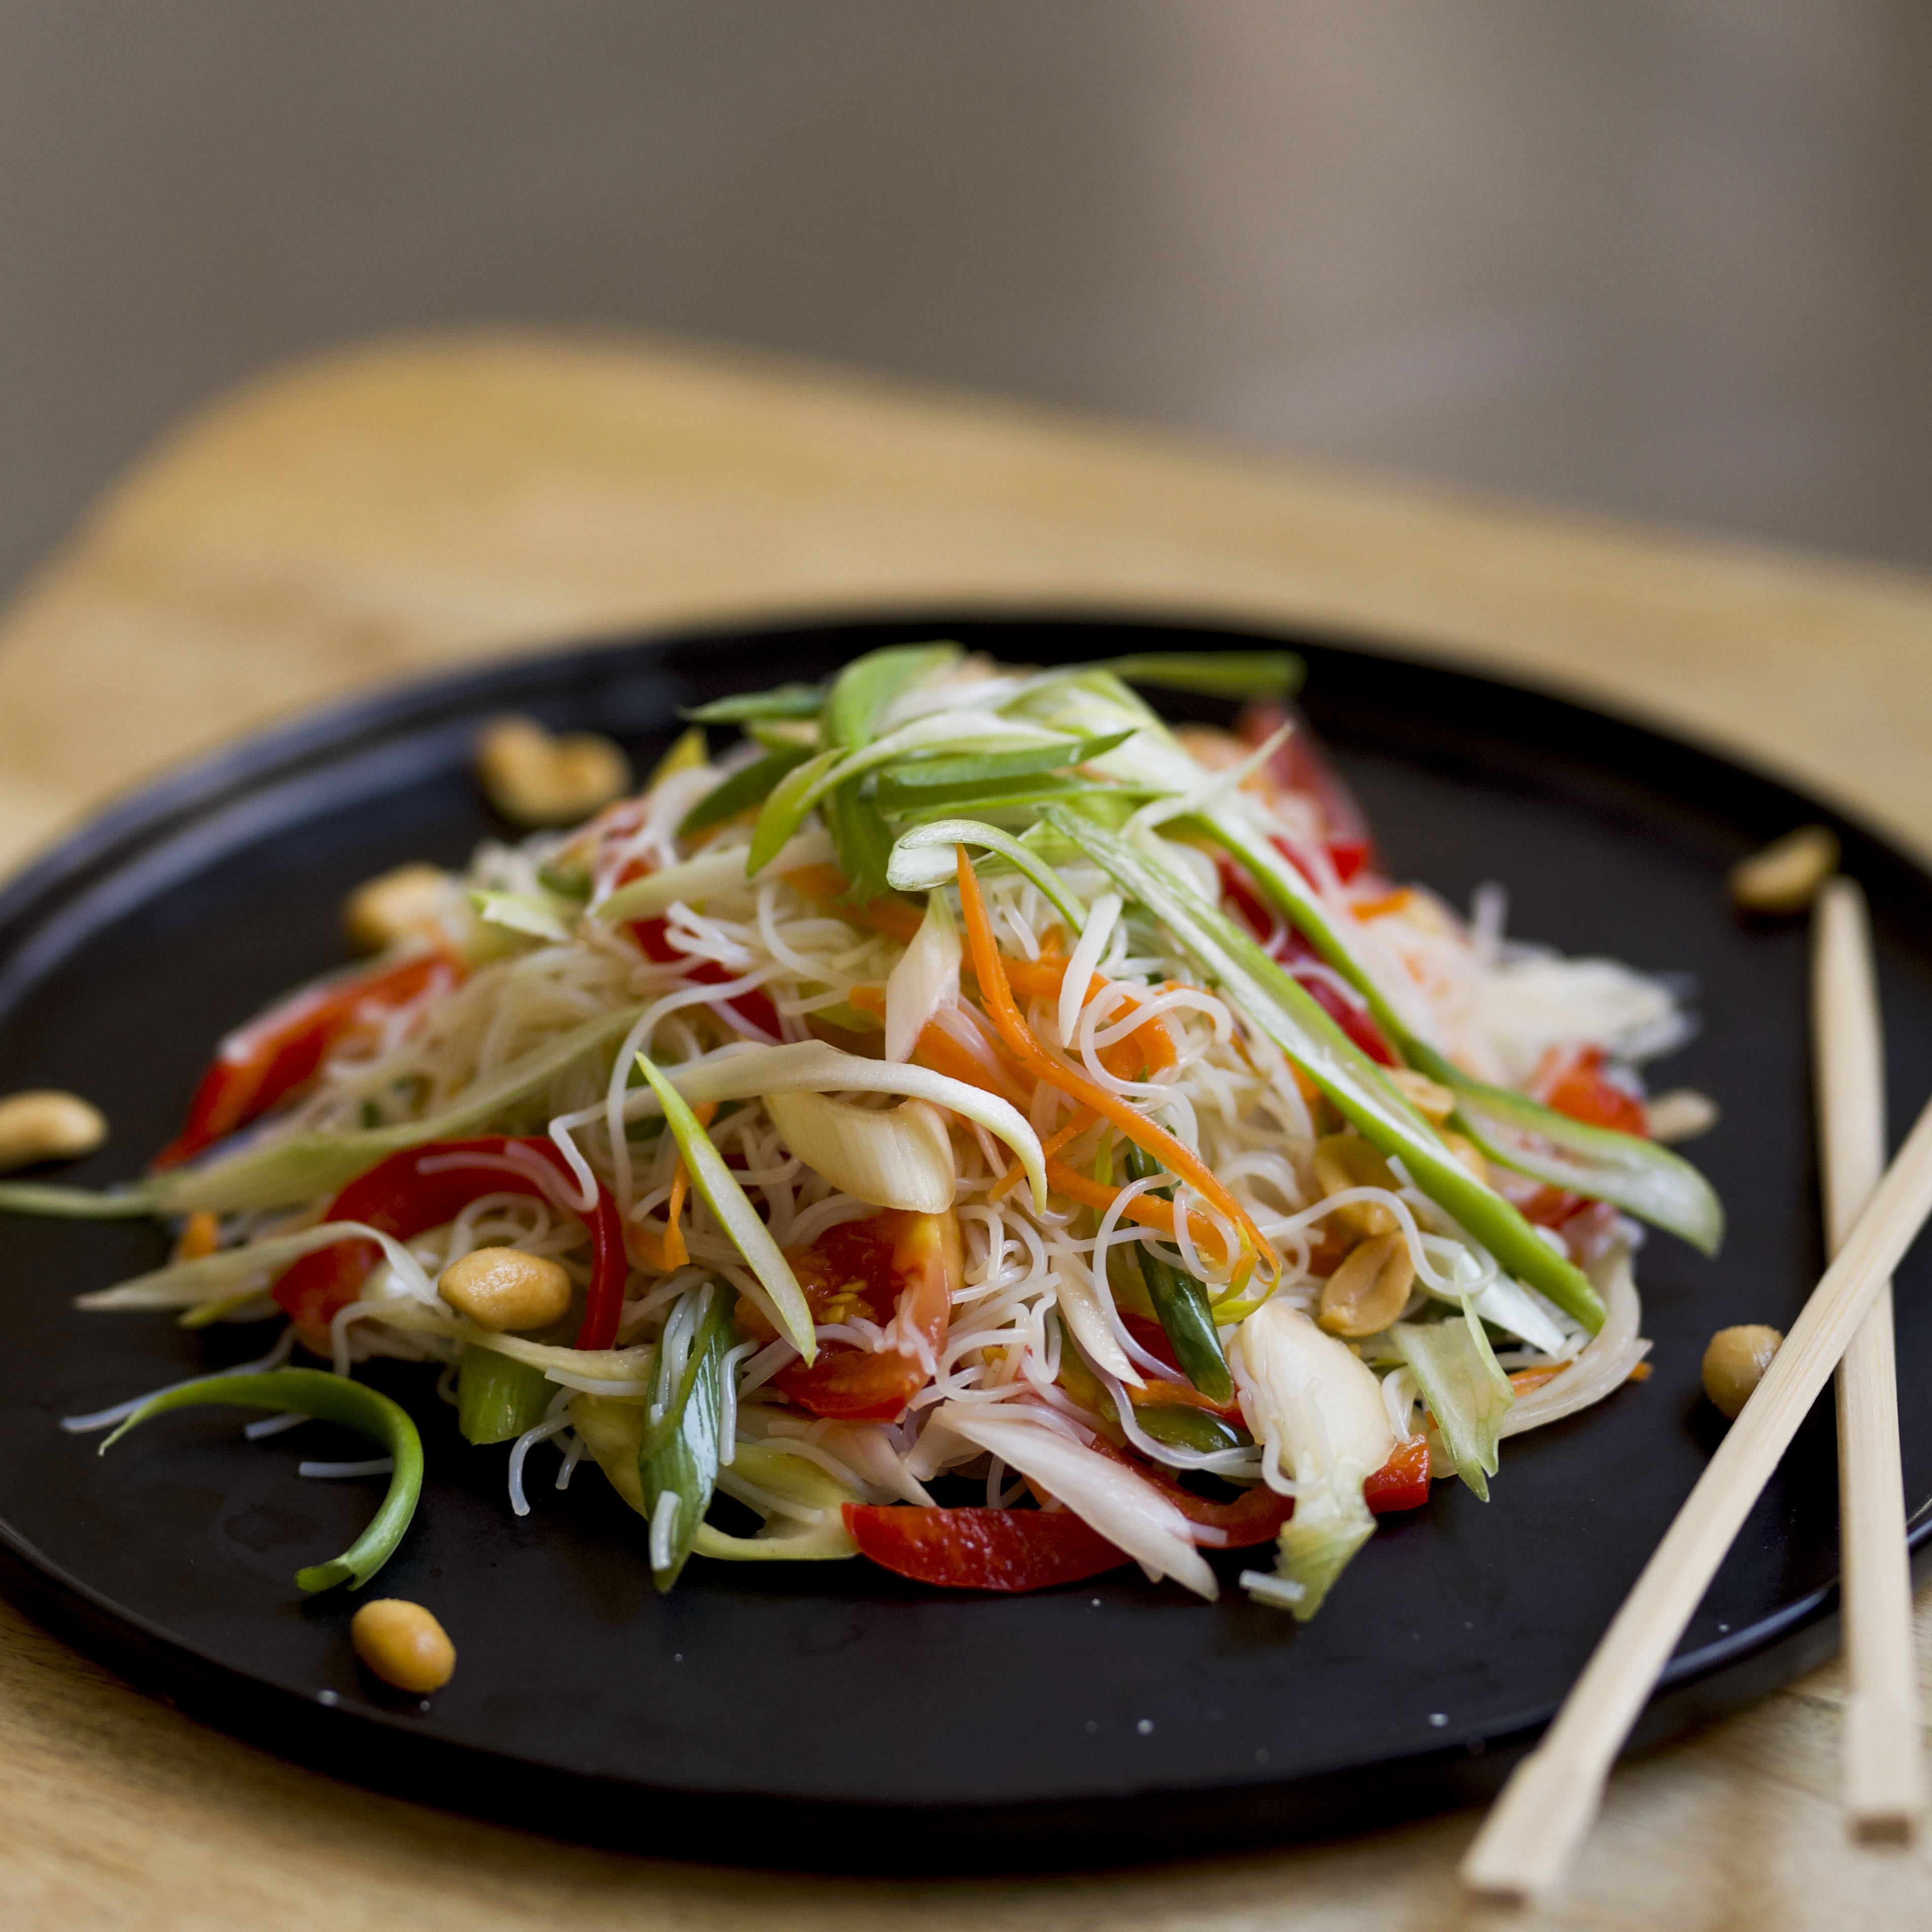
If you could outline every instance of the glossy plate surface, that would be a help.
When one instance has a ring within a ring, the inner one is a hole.
[[[470,1450],[421,1368],[373,1371],[422,1420],[429,1474],[416,1526],[376,1587],[434,1608],[461,1654],[456,1679],[425,1711],[362,1677],[346,1640],[352,1596],[299,1597],[292,1572],[346,1545],[379,1499],[382,1483],[299,1480],[298,1461],[368,1453],[318,1424],[248,1444],[239,1411],[198,1410],[151,1424],[104,1460],[57,1420],[262,1351],[264,1328],[182,1334],[161,1316],[79,1315],[70,1298],[158,1263],[164,1238],[148,1226],[8,1220],[0,1251],[0,1581],[32,1613],[140,1683],[275,1750],[356,1779],[562,1833],[681,1856],[868,1870],[1043,1867],[1170,1856],[1370,1825],[1484,1792],[1546,1719],[1707,1458],[1720,1424],[1699,1396],[1699,1357],[1713,1329],[1746,1319],[1787,1325],[1822,1262],[1805,1058],[1805,938],[1800,926],[1744,927],[1726,909],[1723,872],[1743,851],[1807,819],[1837,823],[1875,911],[1894,1108],[1902,1124],[1932,1088],[1932,880],[1891,849],[1772,782],[1641,729],[1483,680],[1292,638],[1309,659],[1304,706],[1367,807],[1391,868],[1462,904],[1483,880],[1507,883],[1511,933],[1693,979],[1703,1030],[1653,1077],[1716,1096],[1723,1124],[1694,1149],[1730,1210],[1731,1236],[1716,1263],[1654,1235],[1639,1260],[1654,1376],[1583,1416],[1509,1443],[1489,1506],[1449,1483],[1422,1513],[1390,1519],[1308,1628],[1229,1591],[1214,1606],[1125,1570],[1092,1584],[1016,1600],[928,1592],[859,1563],[745,1568],[694,1560],[673,1597],[652,1593],[639,1522],[590,1465],[559,1495],[546,1450],[531,1458],[532,1515],[509,1514],[502,1449]],[[116,1138],[76,1179],[123,1179],[170,1136],[213,1040],[286,987],[340,961],[338,904],[355,883],[410,857],[457,863],[492,826],[466,776],[478,724],[505,709],[614,733],[646,767],[683,704],[823,673],[876,644],[946,635],[1020,662],[1280,640],[1108,621],[950,621],[944,616],[638,640],[494,666],[376,698],[259,739],[128,802],[80,834],[0,897],[0,1088],[69,1087],[107,1109]],[[1653,1736],[1794,1674],[1835,1643],[1836,1509],[1829,1413],[1814,1415],[1722,1570],[1647,1721]],[[1918,1254],[1900,1272],[1899,1348],[1909,1502],[1932,1496],[1932,1328]],[[1185,699],[1174,716],[1226,715]]]

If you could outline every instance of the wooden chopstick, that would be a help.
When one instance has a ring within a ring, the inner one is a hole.
[[[1843,1625],[1850,1688],[1843,1750],[1842,1795],[1848,1826],[1858,1838],[1902,1842],[1912,1836],[1925,1805],[1905,1505],[1900,1463],[1891,1286],[1883,1282],[1838,1366],[1836,1376],[1841,1525]],[[1813,914],[1813,1017],[1819,1124],[1828,1240],[1834,1254],[1842,1247],[1883,1169],[1885,1112],[1881,1024],[1864,895],[1852,881],[1837,878],[1823,888]]]
[[[1837,1258],[1822,1276],[1758,1388],[1728,1432],[1563,1704],[1542,1743],[1514,1771],[1461,1864],[1463,1882],[1484,1896],[1522,1903],[1548,1892],[1568,1871],[1594,1818],[1611,1765],[1739,1528],[1886,1281],[1932,1210],[1932,1102],[1928,1102]]]

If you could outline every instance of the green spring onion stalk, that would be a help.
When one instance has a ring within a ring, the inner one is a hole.
[[[887,735],[851,748],[834,744],[785,775],[772,790],[757,821],[746,862],[746,876],[754,876],[770,864],[813,808],[836,795],[850,794],[867,776],[916,752],[938,748],[972,752],[1039,748],[1054,750],[1062,764],[1079,740],[1068,734],[990,712],[960,710],[916,718]],[[835,838],[838,836],[835,811],[828,815]]]
[[[460,1358],[457,1383],[458,1426],[466,1441],[481,1445],[514,1440],[542,1421],[557,1389],[540,1369],[496,1350],[466,1342]]]
[[[1144,1434],[1166,1445],[1208,1454],[1245,1446],[1252,1440],[1246,1430],[1209,1412],[1183,1404],[1150,1404],[1135,1408],[1134,1419]]]
[[[1076,740],[975,756],[939,756],[908,761],[888,768],[885,778],[894,792],[910,795],[942,792],[961,785],[994,784],[1017,778],[1052,773],[1089,760],[1116,748],[1132,734],[1131,728]]]
[[[812,1315],[791,1269],[759,1215],[682,1095],[641,1050],[637,1060],[661,1106],[698,1193],[740,1252],[748,1268],[771,1298],[778,1324],[807,1364],[814,1360],[817,1346]]]
[[[688,722],[700,724],[742,724],[749,721],[781,718],[808,718],[818,716],[825,698],[820,687],[791,682],[764,692],[743,694],[712,701],[680,713]]]
[[[1427,1323],[1396,1323],[1389,1334],[1406,1363],[1460,1476],[1480,1498],[1488,1500],[1487,1480],[1498,1468],[1501,1425],[1514,1401],[1514,1392],[1473,1308],[1466,1308],[1463,1317]]]
[[[1207,836],[1241,864],[1264,892],[1330,964],[1362,994],[1378,1028],[1410,1066],[1451,1089],[1458,1099],[1456,1124],[1489,1156],[1501,1164],[1589,1197],[1604,1199],[1684,1239],[1708,1255],[1717,1252],[1724,1230],[1722,1204],[1704,1177],[1683,1157],[1645,1138],[1577,1122],[1529,1098],[1477,1082],[1412,1033],[1302,874],[1235,810],[1224,807],[1167,828]]]
[[[1233,1400],[1233,1384],[1204,1284],[1160,1258],[1144,1240],[1132,1248],[1148,1296],[1182,1371],[1195,1388],[1216,1402],[1225,1404]],[[1150,1178],[1161,1171],[1152,1156],[1137,1145],[1128,1142],[1124,1150],[1126,1174],[1130,1181]],[[1168,1185],[1150,1191],[1171,1202],[1174,1190]]]
[[[802,746],[784,746],[766,752],[763,757],[734,772],[699,800],[679,824],[676,836],[686,840],[756,806],[763,804],[780,780],[812,756],[809,749]]]
[[[1084,928],[1086,910],[1053,868],[1019,838],[982,822],[969,819],[949,819],[923,826],[902,836],[895,846],[887,876],[895,890],[924,892],[944,884],[956,875],[955,848],[962,844],[992,851],[1018,869],[1051,902],[1074,934]]]
[[[1063,808],[1049,806],[1044,814],[1050,824],[1102,867],[1121,890],[1159,920],[1206,974],[1386,1157],[1400,1159],[1417,1186],[1510,1272],[1534,1286],[1594,1333],[1602,1326],[1605,1311],[1582,1272],[1542,1240],[1514,1206],[1473,1176],[1311,997],[1235,924],[1166,868],[1122,839]]]
[[[706,1282],[691,1293],[700,1298],[688,1354],[674,1384],[670,1350],[660,1350],[654,1390],[639,1445],[638,1466],[644,1514],[650,1525],[650,1558],[655,1583],[661,1593],[672,1588],[688,1558],[710,1502],[724,1452],[725,1358],[736,1342],[732,1316],[736,1295],[727,1285]]]
[[[294,1581],[303,1592],[316,1592],[345,1581],[358,1588],[376,1573],[394,1552],[410,1525],[420,1494],[423,1466],[419,1437],[407,1413],[392,1400],[362,1384],[319,1370],[286,1368],[260,1372],[209,1376],[152,1396],[125,1420],[101,1444],[102,1454],[130,1429],[154,1416],[188,1406],[217,1402],[300,1413],[358,1430],[380,1441],[394,1460],[394,1471],[384,1502],[364,1534],[340,1557],[298,1571]]]
[[[1106,672],[1130,685],[1162,688],[1228,699],[1291,697],[1300,686],[1306,670],[1303,660],[1293,652],[1277,650],[1135,654],[1076,668]]]

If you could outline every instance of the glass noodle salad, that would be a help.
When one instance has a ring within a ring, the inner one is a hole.
[[[80,1300],[92,1310],[173,1311],[184,1324],[284,1322],[262,1360],[85,1419],[100,1426],[205,1400],[333,1418],[377,1436],[392,1460],[389,1498],[363,1539],[302,1586],[366,1581],[404,1535],[421,1481],[416,1424],[355,1372],[377,1356],[430,1364],[470,1444],[508,1444],[508,1507],[525,1513],[537,1446],[561,1456],[559,1488],[587,1456],[641,1518],[640,1546],[662,1590],[695,1555],[724,1562],[866,1558],[929,1585],[1011,1592],[1063,1585],[1130,1562],[1210,1599],[1225,1581],[1306,1619],[1388,1512],[1420,1507],[1450,1477],[1486,1498],[1504,1439],[1599,1402],[1644,1370],[1631,1256],[1648,1222],[1714,1252],[1722,1213],[1698,1172],[1651,1137],[1636,1066],[1688,1031],[1672,991],[1625,968],[1505,941],[1500,889],[1484,888],[1472,920],[1384,873],[1362,816],[1288,703],[1294,661],[1266,652],[1013,669],[939,644],[875,650],[835,677],[704,706],[644,788],[574,827],[483,846],[460,875],[413,867],[385,882],[380,957],[301,990],[223,1042],[178,1138],[140,1182],[100,1194],[31,1181],[0,1186],[0,1204],[25,1212],[164,1216],[178,1234],[168,1266]],[[1165,724],[1136,692],[1160,685],[1246,702],[1234,730]]]

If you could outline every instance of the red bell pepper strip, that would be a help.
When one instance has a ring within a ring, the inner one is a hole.
[[[875,1323],[896,1320],[900,1334],[920,1340],[935,1360],[949,1326],[952,1294],[964,1278],[958,1222],[952,1215],[887,1211],[831,1228],[802,1253],[790,1256],[815,1316],[841,1292],[853,1294]],[[812,1364],[790,1362],[772,1378],[774,1388],[814,1415],[850,1420],[892,1421],[932,1378],[926,1354],[890,1347],[876,1352],[828,1343]],[[752,1318],[741,1298],[740,1323]]]
[[[1583,1123],[1642,1137],[1648,1136],[1648,1111],[1639,1097],[1604,1075],[1607,1055],[1600,1047],[1588,1046],[1568,1049],[1553,1048],[1546,1055],[1532,1085],[1547,1106],[1556,1112]]]
[[[1233,1548],[1251,1546],[1270,1539],[1293,1514],[1293,1498],[1279,1495],[1264,1484],[1256,1484],[1230,1501],[1216,1502],[1187,1490],[1166,1472],[1110,1443],[1103,1437],[1096,1437],[1091,1445],[1096,1451],[1130,1468],[1177,1508],[1191,1524],[1224,1533],[1211,1546]]]
[[[1080,1581],[1126,1564],[1132,1559],[1070,1510],[947,1508],[847,1504],[842,1510],[846,1528],[862,1552],[883,1568],[924,1583],[949,1588],[1021,1593]]]
[[[578,1184],[560,1150],[547,1138],[487,1137],[423,1144],[395,1153],[344,1188],[331,1204],[324,1220],[360,1221],[402,1241],[450,1221],[472,1201],[489,1192],[542,1196],[544,1191],[533,1177],[495,1167],[454,1166],[422,1172],[425,1158],[470,1154],[500,1156],[512,1145],[528,1148],[557,1170],[572,1193]],[[328,1352],[331,1321],[357,1298],[366,1277],[382,1258],[380,1247],[368,1240],[350,1239],[300,1258],[281,1276],[272,1291],[273,1298],[292,1316],[305,1344],[319,1353]],[[575,1346],[598,1350],[614,1346],[628,1272],[622,1222],[613,1196],[599,1184],[598,1204],[584,1219],[591,1238],[593,1264],[585,1309]]]
[[[733,976],[714,960],[695,958],[670,944],[668,920],[661,916],[629,922],[629,929],[648,958],[657,963],[682,964],[687,970],[687,976],[695,982],[711,985],[726,983]],[[742,1018],[768,1036],[772,1043],[782,1042],[785,1037],[775,1005],[762,988],[754,988],[724,1002]]]
[[[198,1084],[182,1132],[151,1164],[154,1172],[176,1167],[258,1118],[316,1076],[330,1048],[349,1034],[368,1027],[442,982],[452,987],[464,976],[463,964],[445,952],[434,951],[413,955],[386,967],[312,985],[225,1036]]]
[[[1349,787],[1328,762],[1305,718],[1293,707],[1273,702],[1246,706],[1237,722],[1237,734],[1250,745],[1258,747],[1288,722],[1296,728],[1269,760],[1269,774],[1279,785],[1313,799],[1323,821],[1323,842],[1338,878],[1345,884],[1376,863],[1377,854],[1367,820]]]
[[[1397,1444],[1384,1467],[1364,1479],[1364,1496],[1370,1510],[1377,1516],[1421,1507],[1428,1502],[1430,1493],[1430,1456],[1426,1439],[1418,1437]]]
[[[1342,992],[1334,983],[1333,974],[1316,950],[1303,936],[1282,922],[1256,889],[1246,872],[1223,854],[1216,854],[1223,896],[1250,929],[1358,1048],[1380,1065],[1394,1066],[1397,1058],[1376,1022],[1359,1000]]]

